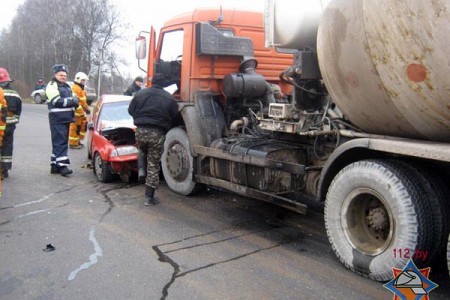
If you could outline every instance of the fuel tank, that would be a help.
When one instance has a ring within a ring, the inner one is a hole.
[[[223,159],[211,158],[210,163],[210,172],[213,177],[218,178],[247,187],[267,192],[281,194],[294,191],[300,188],[303,184],[302,177],[295,176],[286,171],[271,169]],[[269,140],[253,138],[222,138],[212,142],[211,147],[226,151],[238,156],[250,156],[284,162],[303,164],[306,160],[306,154],[302,149],[286,144]]]
[[[317,43],[318,56],[321,73],[326,86],[334,102],[351,122],[366,132],[398,136],[450,142],[450,51],[450,1],[444,0],[421,1],[415,0],[332,0],[324,11],[318,28]]]

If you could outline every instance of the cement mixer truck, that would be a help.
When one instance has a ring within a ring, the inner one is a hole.
[[[357,273],[375,280],[384,281],[393,277],[392,268],[402,269],[411,257],[419,268],[446,258],[449,228],[450,144],[450,80],[447,74],[450,67],[449,48],[450,3],[442,1],[427,2],[411,0],[401,1],[333,0],[324,11],[320,1],[267,1],[265,14],[235,10],[200,9],[176,17],[166,22],[160,31],[157,44],[155,29],[141,33],[136,41],[136,53],[139,63],[147,56],[147,86],[155,73],[163,73],[179,105],[181,123],[167,133],[161,164],[166,183],[175,192],[188,196],[208,185],[265,201],[302,213],[306,213],[305,201],[323,203],[326,231],[333,250],[346,267]]]

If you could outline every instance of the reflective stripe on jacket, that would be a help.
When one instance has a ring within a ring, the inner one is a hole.
[[[2,88],[0,86],[0,146],[1,148],[2,144],[5,128],[6,130],[6,121],[7,107],[7,103],[4,97],[4,93]]]
[[[6,101],[7,105],[6,124],[8,125],[20,123],[19,122],[22,109],[22,100],[19,94],[14,90],[9,88],[6,88],[2,91],[4,91],[4,97]]]

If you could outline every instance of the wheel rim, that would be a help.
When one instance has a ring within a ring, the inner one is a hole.
[[[101,178],[103,177],[102,160],[100,156],[100,155],[97,154],[95,157],[95,172],[97,176],[97,178]]]
[[[384,198],[374,190],[366,188],[360,188],[354,190],[348,195],[344,201],[341,216],[341,224],[343,227],[346,238],[353,247],[364,254],[375,256],[381,253],[387,249],[393,239],[394,227],[395,225],[392,213]]]
[[[35,95],[35,102],[41,102],[41,96],[39,95]]]
[[[178,181],[184,181],[187,177],[189,173],[189,154],[186,148],[182,144],[178,143],[173,143],[167,152],[166,162],[167,164],[167,168],[172,178]]]

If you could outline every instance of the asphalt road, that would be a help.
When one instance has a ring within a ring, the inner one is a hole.
[[[162,203],[149,208],[143,205],[144,186],[134,183],[126,184],[119,181],[109,184],[99,183],[88,166],[87,150],[70,150],[69,155],[74,173],[70,178],[49,174],[51,147],[46,105],[25,104],[21,121],[16,131],[13,170],[3,184],[3,196],[0,200],[0,299],[393,299],[393,294],[379,283],[354,274],[346,269],[335,256],[327,240],[320,210],[301,216],[271,205],[218,190],[208,189],[195,197],[183,197],[172,192],[162,183],[157,193]],[[437,272],[432,279],[441,286],[430,293],[430,299],[450,299],[449,277]],[[43,251],[49,244],[54,247],[53,251]]]

